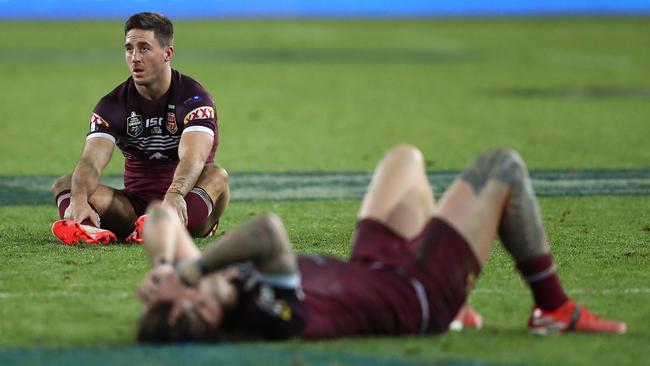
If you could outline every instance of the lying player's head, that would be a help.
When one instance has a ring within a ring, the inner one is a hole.
[[[172,308],[172,304],[167,302],[165,303],[156,303],[145,311],[140,318],[137,331],[137,340],[142,343],[170,343],[193,342],[214,342],[220,340],[218,329],[207,322],[191,304],[185,307],[183,312],[173,325],[170,325],[169,319]]]
[[[237,303],[237,293],[231,281],[238,273],[237,267],[231,267],[203,278],[197,287],[183,293],[181,300],[183,305],[181,315],[174,322],[170,322],[172,307],[170,302],[148,303],[143,300],[146,308],[139,321],[137,335],[138,341],[145,343],[211,342],[218,341],[224,333],[219,329],[231,316]]]
[[[142,12],[133,15],[125,22],[124,31],[125,37],[132,29],[145,30],[149,30],[153,31],[154,36],[161,47],[173,46],[173,25],[170,19],[163,14],[150,12]]]

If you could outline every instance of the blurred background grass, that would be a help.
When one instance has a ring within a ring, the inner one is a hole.
[[[263,20],[177,21],[174,67],[200,81],[212,94],[218,107],[221,141],[217,160],[231,171],[337,171],[370,170],[387,145],[408,141],[423,148],[430,169],[459,169],[480,150],[497,145],[519,149],[532,168],[648,167],[650,159],[647,138],[650,132],[650,49],[646,44],[650,33],[646,18],[500,18],[490,19],[369,20]],[[0,148],[0,174],[62,174],[72,169],[81,151],[91,110],[100,98],[129,76],[122,55],[122,22],[4,22],[0,24],[0,75],[4,85],[0,92],[0,105],[5,121]],[[107,173],[121,173],[122,159],[118,151]]]

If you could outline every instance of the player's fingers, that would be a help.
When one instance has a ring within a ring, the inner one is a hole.
[[[147,303],[151,301],[150,291],[145,284],[143,284],[136,290],[136,294],[143,302],[147,302]]]
[[[99,228],[101,224],[101,222],[100,217],[98,213],[93,213],[95,214],[90,214],[89,217],[91,221],[95,226]]]
[[[205,301],[199,301],[196,306],[197,310],[203,319],[209,324],[214,327],[218,326],[221,320],[222,316],[222,312],[221,307],[217,304],[212,304],[211,306]]]
[[[146,293],[145,294],[143,290],[139,288],[137,289],[136,290],[136,296],[143,302],[149,302]]]
[[[64,214],[64,219],[71,219],[73,218],[73,214],[72,211],[71,206],[68,206],[65,211]]]
[[[184,205],[181,209],[183,225],[187,227],[188,219],[187,209]]]
[[[175,207],[177,216],[180,222],[182,223],[183,221],[182,213],[179,207]]]
[[[174,301],[168,317],[168,322],[169,326],[174,326],[182,314],[184,310],[185,306],[185,302],[184,300],[180,300],[178,301]]]

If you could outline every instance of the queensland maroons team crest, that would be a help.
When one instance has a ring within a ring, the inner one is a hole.
[[[167,114],[166,127],[169,132],[169,133],[174,134],[178,131],[178,125],[177,127],[176,117],[174,112],[168,112]]]
[[[141,116],[132,111],[131,116],[127,118],[127,126],[126,131],[128,135],[132,137],[136,137],[140,135],[143,131],[143,124]]]

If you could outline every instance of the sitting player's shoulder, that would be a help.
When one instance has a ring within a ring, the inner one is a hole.
[[[118,85],[112,90],[101,98],[99,103],[106,104],[110,104],[114,103],[123,104],[123,103],[127,96],[128,89],[128,85],[130,78]]]
[[[183,103],[186,107],[190,107],[194,105],[213,105],[213,100],[209,92],[197,81],[193,78],[185,74],[179,73],[181,92],[180,96]]]

